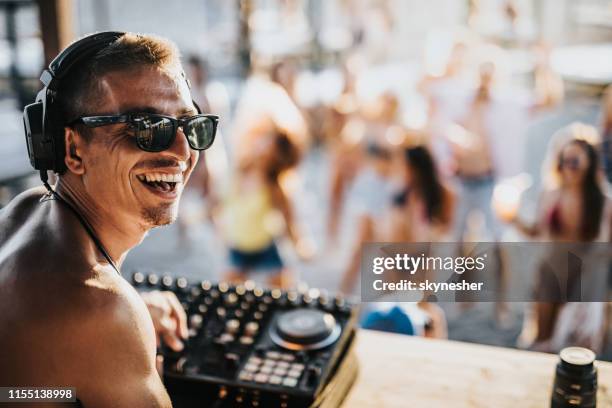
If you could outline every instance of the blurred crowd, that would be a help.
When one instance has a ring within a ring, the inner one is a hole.
[[[550,134],[547,151],[539,160],[542,165],[541,196],[533,217],[521,217],[521,195],[534,180],[524,172],[530,122],[553,112],[564,103],[564,82],[550,65],[550,47],[542,42],[525,40],[520,34],[520,16],[510,0],[503,5],[508,27],[502,39],[478,33],[478,2],[472,1],[468,24],[445,49],[443,63],[433,70],[426,57],[430,50],[423,49],[424,60],[410,65],[380,60],[380,38],[395,24],[387,9],[372,9],[380,27],[376,33],[355,29],[352,50],[317,70],[298,58],[254,57],[252,71],[242,89],[235,107],[231,107],[224,85],[209,80],[205,62],[195,57],[188,59],[196,102],[223,117],[223,136],[207,155],[191,187],[205,199],[200,221],[206,219],[214,224],[227,249],[226,280],[239,281],[256,277],[272,285],[289,286],[297,284],[293,270],[287,266],[278,245],[282,241],[290,242],[295,254],[304,262],[328,253],[322,249],[336,246],[342,222],[352,224],[352,252],[337,289],[353,295],[358,287],[362,244],[366,242],[451,242],[525,240],[556,242],[609,242],[612,217],[608,186],[612,171],[612,91],[606,90],[601,100],[601,121],[597,126],[577,122]],[[541,302],[530,305],[519,342],[524,347],[553,352],[569,344],[586,346],[601,352],[610,319],[607,303],[562,304]],[[366,308],[363,323],[365,327],[436,337],[448,335],[444,311],[431,302],[381,303]],[[312,220],[299,220],[294,205],[301,200],[299,165],[312,151],[323,152],[329,159],[329,169],[325,173],[329,187],[326,204],[318,213],[325,218],[326,236],[309,237],[300,228]],[[502,65],[512,51],[522,50],[532,63],[530,70],[517,74]],[[501,301],[494,305],[499,324],[504,324],[505,306]],[[534,291],[546,290],[545,278],[535,274]],[[508,278],[500,266],[497,281],[501,290]],[[183,233],[189,229],[190,217],[181,218]],[[348,203],[359,211],[344,215]],[[600,272],[609,273],[607,264]]]

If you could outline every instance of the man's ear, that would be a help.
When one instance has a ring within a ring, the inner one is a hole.
[[[66,127],[64,128],[65,148],[65,162],[67,169],[73,173],[80,175],[84,174],[85,170],[81,155],[85,141],[80,133],[76,131],[72,128]]]

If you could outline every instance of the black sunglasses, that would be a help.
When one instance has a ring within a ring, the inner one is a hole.
[[[201,114],[195,115],[187,118],[177,119],[173,117],[158,114],[142,113],[133,114],[96,116],[83,116],[70,123],[72,124],[82,124],[90,128],[123,123],[127,123],[130,131],[134,132],[139,149],[149,152],[158,152],[168,149],[174,141],[179,127],[181,127],[190,147],[195,150],[206,150],[211,146],[215,138],[219,119],[217,115]]]

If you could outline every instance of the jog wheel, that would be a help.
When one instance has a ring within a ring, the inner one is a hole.
[[[279,346],[287,349],[296,351],[303,350],[314,350],[324,348],[334,343],[339,337],[341,333],[341,328],[333,315],[317,310],[303,308],[282,313],[276,320],[275,324],[270,327],[270,336],[273,342]]]

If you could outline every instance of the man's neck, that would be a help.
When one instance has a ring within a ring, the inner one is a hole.
[[[83,189],[73,187],[70,183],[62,182],[61,177],[55,188],[56,193],[77,211],[87,222],[91,227],[98,240],[117,267],[120,267],[128,251],[141,242],[146,234],[146,230],[141,227],[139,223],[122,220],[120,215],[111,213],[102,206],[98,205],[91,198]]]

